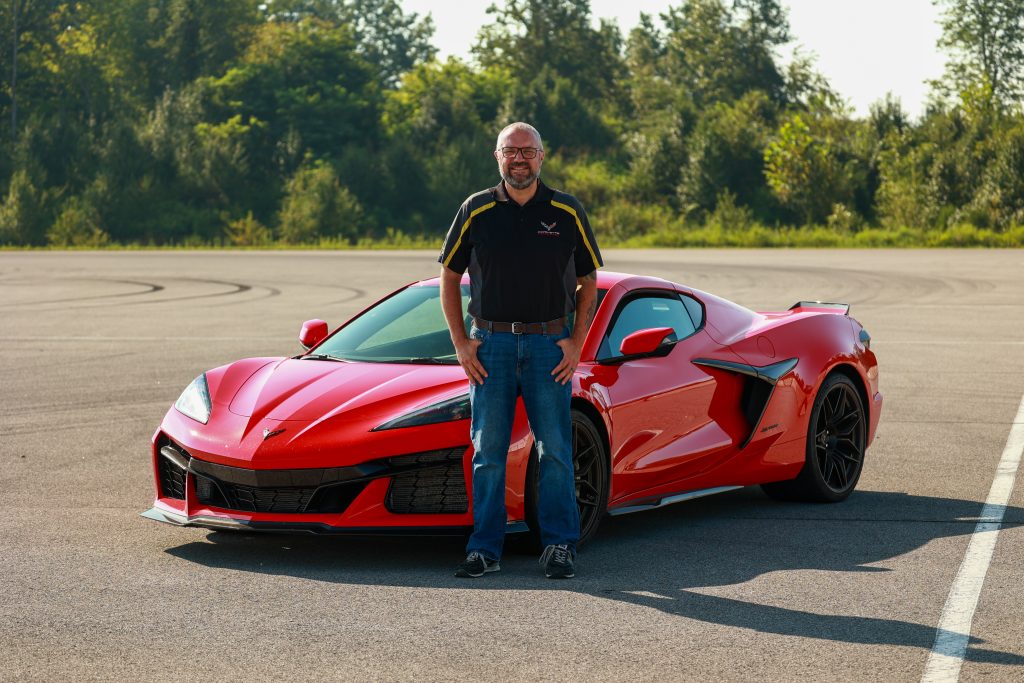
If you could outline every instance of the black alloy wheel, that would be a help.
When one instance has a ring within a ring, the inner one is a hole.
[[[598,429],[583,412],[573,409],[571,413],[574,474],[576,496],[580,519],[580,536],[579,545],[592,538],[607,510],[610,474],[610,465],[605,444]],[[539,486],[539,471],[536,448],[530,456],[526,481],[526,517],[530,532],[524,543],[513,542],[513,549],[525,552],[534,552],[540,548],[539,526],[537,522],[537,506]]]
[[[761,485],[767,494],[778,499],[822,502],[838,502],[847,498],[855,488],[863,468],[867,437],[867,415],[861,396],[852,381],[844,374],[832,374],[822,383],[811,412],[806,448],[806,461],[798,477],[794,480]]]
[[[859,477],[864,457],[864,415],[856,389],[848,380],[833,384],[824,396],[814,425],[813,442],[815,464],[823,483],[831,491],[839,495],[847,495]]]
[[[607,510],[608,484],[608,460],[601,437],[596,428],[588,418],[579,411],[573,410],[572,430],[573,460],[575,475],[575,488],[580,520],[580,543],[592,537]]]

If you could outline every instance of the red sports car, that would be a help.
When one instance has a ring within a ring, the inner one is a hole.
[[[658,278],[599,271],[599,306],[573,380],[572,412],[577,490],[582,540],[592,536],[604,514],[625,514],[758,483],[773,497],[817,501],[843,501],[855,488],[882,409],[877,363],[866,330],[848,315],[847,305],[805,301],[779,312],[755,312],[715,296]],[[151,443],[157,500],[144,517],[174,524],[206,527],[352,533],[465,531],[472,528],[468,380],[457,362],[440,304],[437,278],[407,285],[374,304],[328,335],[327,324],[317,319],[304,324],[299,339],[308,352],[292,357],[249,358],[207,371],[194,380],[167,413]],[[533,523],[537,481],[532,435],[520,402],[508,454],[506,499],[509,531],[528,531]],[[463,279],[463,299],[468,299],[468,280]]]

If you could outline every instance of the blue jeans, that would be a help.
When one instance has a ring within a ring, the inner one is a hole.
[[[481,385],[470,384],[470,398],[472,410],[471,437],[474,448],[472,478],[474,530],[467,544],[467,553],[476,551],[492,560],[500,560],[507,521],[505,501],[506,467],[517,397],[522,395],[538,454],[539,479],[538,521],[542,545],[567,544],[574,555],[580,531],[579,515],[576,498],[572,447],[571,402],[572,381],[561,385],[550,373],[563,358],[562,348],[555,342],[568,336],[568,327],[556,334],[520,334],[493,332],[473,326],[471,337],[482,341],[477,350],[478,357],[488,375]]]

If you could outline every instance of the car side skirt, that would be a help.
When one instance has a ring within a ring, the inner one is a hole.
[[[717,487],[685,492],[666,496],[652,502],[627,505],[607,510],[609,515],[615,516],[650,510],[666,506],[672,504],[742,488],[742,486],[721,486]]]

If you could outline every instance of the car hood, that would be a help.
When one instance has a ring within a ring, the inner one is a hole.
[[[466,383],[465,374],[459,366],[318,361],[307,359],[284,359],[259,368],[245,381],[230,400],[229,409],[234,414],[247,418],[310,422],[366,410],[385,415],[406,407],[412,409],[430,402],[433,398],[451,395]]]

